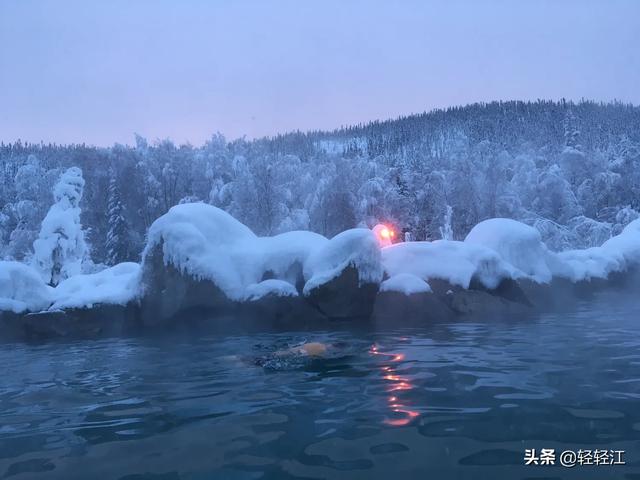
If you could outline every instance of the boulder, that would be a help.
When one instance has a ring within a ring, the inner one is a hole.
[[[171,263],[165,265],[162,241],[146,251],[142,267],[140,308],[142,324],[146,327],[162,325],[174,321],[180,316],[185,317],[188,313],[221,314],[231,313],[236,305],[213,281],[203,278],[197,278],[193,275],[183,270],[179,270]]]
[[[132,303],[124,306],[109,304],[95,305],[91,308],[84,308],[46,311],[24,315],[21,319],[19,331],[20,337],[25,340],[34,341],[48,340],[57,338],[80,339],[129,335],[140,331],[139,309],[137,304]]]
[[[322,314],[331,319],[365,319],[371,317],[379,287],[379,283],[371,281],[361,283],[358,269],[353,266],[348,266],[336,277],[305,291],[305,300]]]
[[[367,229],[352,229],[338,234],[311,254],[304,265],[304,275],[306,282],[303,291],[304,298],[322,314],[332,319],[361,318],[369,318],[373,311],[376,295],[383,277],[380,249],[373,233]]]

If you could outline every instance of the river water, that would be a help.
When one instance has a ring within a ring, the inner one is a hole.
[[[603,478],[640,479],[640,302],[634,297],[609,293],[579,305],[569,313],[427,325],[420,328],[362,328],[332,332],[296,332],[224,336],[182,336],[170,339],[134,338],[32,345],[6,344],[0,347],[0,479],[263,479],[315,478],[340,479]],[[558,458],[563,450],[619,450],[626,465],[591,465],[561,466]],[[308,340],[330,344],[327,358],[317,360],[272,353]],[[525,450],[555,449],[555,465],[524,465]]]

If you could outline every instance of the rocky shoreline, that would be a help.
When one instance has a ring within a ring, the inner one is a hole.
[[[21,314],[0,310],[0,339],[7,341],[22,341],[33,342],[61,339],[74,340],[177,332],[221,332],[228,333],[254,331],[297,331],[370,326],[419,326],[431,323],[472,320],[477,321],[489,321],[495,318],[518,319],[548,311],[571,311],[579,301],[587,300],[598,292],[612,288],[623,289],[633,292],[640,283],[640,271],[635,270],[615,275],[606,281],[597,279],[575,283],[561,279],[554,279],[550,284],[539,284],[529,281],[504,280],[496,289],[488,289],[477,283],[466,289],[441,281],[431,281],[433,292],[407,294],[396,292],[380,292],[373,284],[359,288],[356,296],[349,295],[345,287],[353,273],[346,273],[312,299],[268,295],[252,302],[234,302],[215,294],[214,286],[183,278],[188,285],[183,291],[185,301],[178,310],[171,304],[169,316],[163,306],[169,304],[159,299],[164,295],[175,297],[176,284],[170,286],[173,291],[163,290],[124,305],[102,304],[87,308],[77,308]],[[348,305],[350,314],[334,316],[326,314]]]
[[[151,226],[141,263],[122,263],[95,273],[72,276],[52,289],[29,266],[15,262],[0,262],[0,340],[42,341],[57,338],[76,339],[186,331],[245,332],[255,330],[295,330],[349,328],[355,325],[417,325],[468,318],[485,320],[497,317],[518,318],[545,311],[570,311],[574,304],[606,288],[635,289],[640,285],[638,270],[640,263],[640,219],[599,247],[555,253],[548,250],[534,228],[509,219],[491,219],[477,224],[464,241],[407,242],[381,247],[372,231],[364,228],[348,230],[328,239],[312,232],[290,232],[272,237],[259,237],[222,210],[203,204],[185,204],[174,207]]]

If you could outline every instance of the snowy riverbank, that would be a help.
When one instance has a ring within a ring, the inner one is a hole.
[[[5,337],[94,336],[176,325],[197,317],[213,323],[218,318],[249,317],[266,325],[289,321],[300,325],[315,321],[393,317],[423,321],[463,314],[510,313],[515,314],[543,308],[591,288],[604,286],[613,277],[633,271],[640,262],[640,219],[631,223],[617,236],[594,248],[555,253],[546,248],[536,229],[509,219],[490,219],[475,226],[464,241],[407,242],[381,248],[369,229],[351,229],[329,239],[311,232],[291,232],[271,237],[257,237],[251,230],[220,209],[201,203],[178,205],[152,224],[140,263],[123,263],[91,275],[73,275],[52,289],[35,269],[16,262],[0,262],[0,313]]]

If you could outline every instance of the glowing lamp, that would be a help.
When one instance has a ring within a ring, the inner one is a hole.
[[[383,247],[388,246],[392,244],[396,234],[394,230],[390,227],[386,225],[382,224],[378,224],[372,229],[381,246]]]

